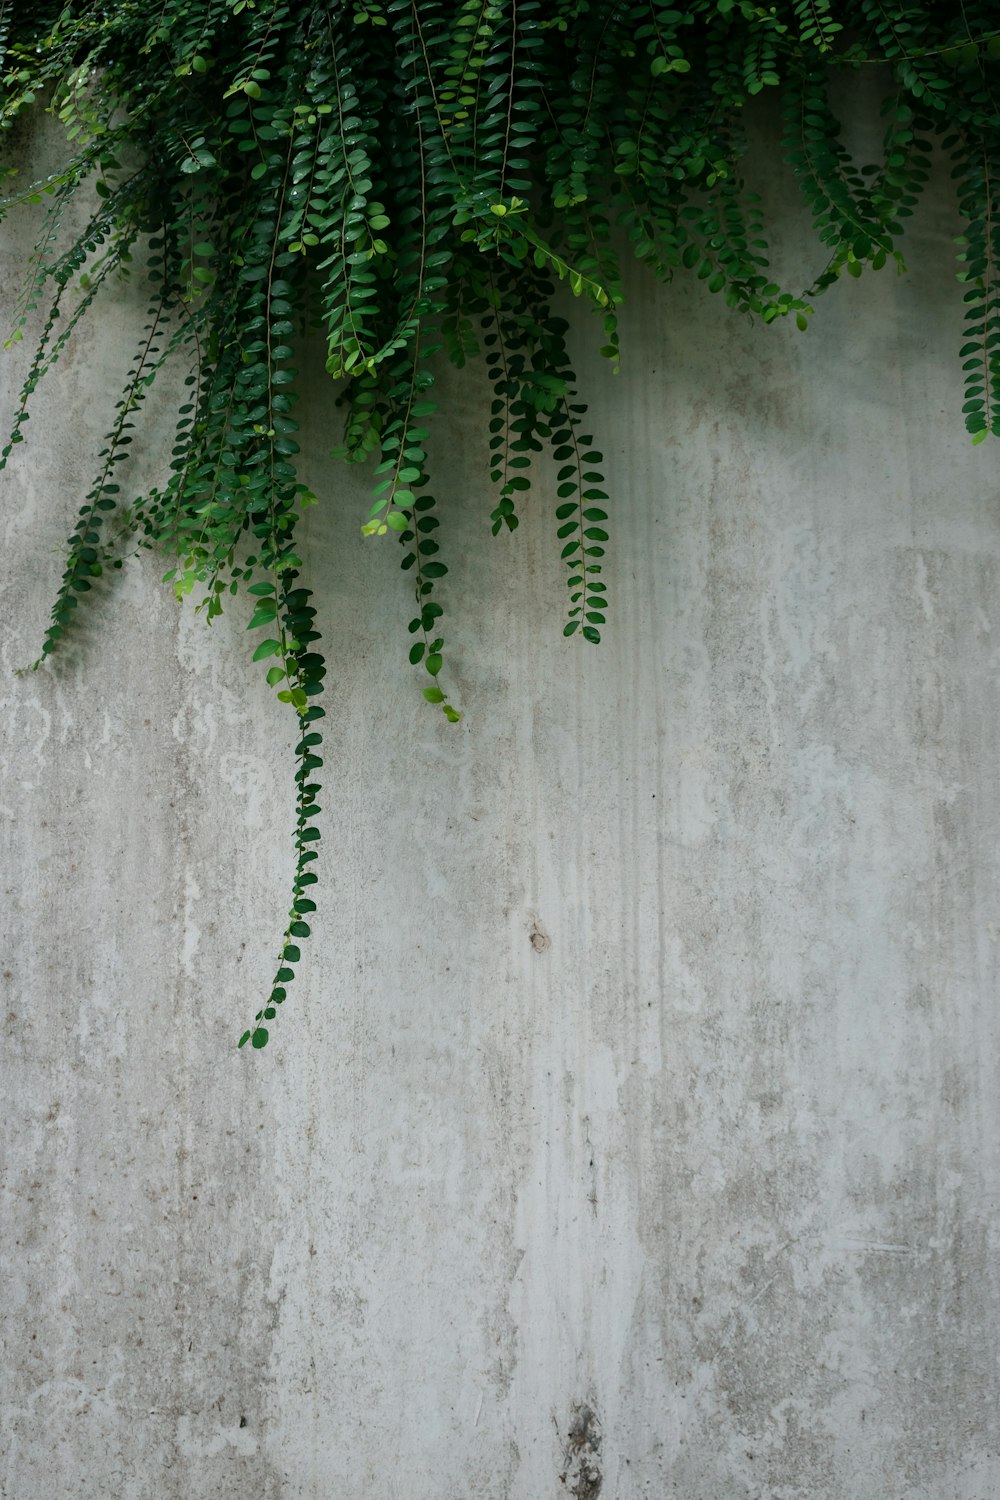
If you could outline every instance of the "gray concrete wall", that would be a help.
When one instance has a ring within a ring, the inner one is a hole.
[[[324,462],[338,419],[321,379],[310,388],[306,471],[324,503],[308,517],[308,555],[331,652],[321,904],[316,935],[267,1053],[232,1049],[268,981],[289,868],[291,728],[249,663],[241,607],[209,629],[158,583],[164,564],[146,556],[99,598],[60,668],[16,680],[41,638],[66,536],[137,324],[138,290],[122,290],[53,376],[3,488],[3,702],[4,1342],[2,1495],[16,1500],[543,1500],[569,1494],[622,1500],[989,1500],[1000,1495],[997,1020],[1000,554],[996,453],[962,434],[952,203],[942,186],[914,224],[907,281],[885,273],[837,288],[809,333],[748,327],[694,286],[655,291],[636,277],[617,381],[577,342],[613,489],[613,621],[599,650],[561,638],[564,598],[549,498],[537,492],[515,537],[489,538],[482,385],[453,377],[436,447],[448,560],[449,679],[466,714],[456,729],[424,705],[406,655],[409,600],[394,548],[360,539],[364,488]],[[779,253],[799,281],[819,263],[793,190],[779,184]],[[32,226],[16,219],[2,231],[2,286],[12,287]],[[2,362],[7,412],[26,364],[24,349]]]

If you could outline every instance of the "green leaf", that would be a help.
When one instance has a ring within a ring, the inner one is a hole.
[[[261,643],[254,652],[252,660],[256,662],[265,659],[270,656],[277,654],[281,651],[281,642],[272,638]],[[280,675],[284,676],[283,668]]]
[[[271,623],[276,617],[277,611],[275,602],[271,600],[262,600],[258,605],[247,627],[248,631],[257,628],[261,625]]]

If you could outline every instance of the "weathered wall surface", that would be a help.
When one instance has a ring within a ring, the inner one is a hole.
[[[616,381],[577,343],[613,488],[612,623],[599,650],[562,640],[563,588],[548,498],[536,493],[515,537],[489,539],[481,386],[456,377],[436,445],[447,540],[451,679],[466,716],[455,729],[424,705],[405,657],[408,598],[393,548],[359,538],[364,490],[323,463],[338,417],[320,380],[310,394],[307,469],[324,503],[310,514],[308,555],[331,646],[321,911],[302,976],[263,1055],[232,1049],[268,980],[289,867],[291,728],[249,665],[243,609],[207,628],[158,583],[163,564],[146,556],[100,595],[60,668],[16,680],[41,638],[66,536],[137,324],[138,289],[124,290],[58,368],[3,487],[3,705],[4,1342],[2,1495],[18,1500],[542,1500],[570,1493],[606,1500],[992,1500],[1000,1494],[997,1018],[1000,558],[996,455],[961,432],[951,204],[944,188],[924,205],[911,240],[912,278],[867,277],[830,295],[809,334],[746,327],[696,287],[637,290],[625,320],[626,367]],[[816,263],[793,192],[783,188],[782,259],[805,280]],[[2,286],[12,288],[31,224],[11,220],[2,242]],[[27,356],[15,351],[1,366],[10,411]]]

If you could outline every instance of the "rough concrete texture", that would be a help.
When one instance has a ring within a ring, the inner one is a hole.
[[[66,536],[139,326],[140,288],[117,291],[53,375],[3,487],[4,1237],[3,1495],[11,1500],[597,1500],[991,1500],[1000,1494],[997,1020],[1000,548],[995,451],[963,436],[951,197],[945,184],[924,204],[910,238],[910,279],[868,275],[828,296],[810,333],[747,326],[696,285],[655,291],[636,275],[617,380],[590,353],[594,329],[578,318],[580,364],[615,496],[609,569],[614,619],[599,650],[562,639],[564,596],[549,494],[533,494],[517,535],[490,540],[483,386],[467,375],[443,380],[449,404],[436,432],[453,690],[466,715],[455,729],[424,704],[406,656],[409,595],[393,546],[360,539],[364,485],[325,462],[339,422],[326,384],[310,384],[306,470],[323,501],[308,517],[308,559],[331,649],[321,908],[302,974],[263,1055],[233,1049],[267,982],[288,881],[292,728],[251,666],[242,605],[208,628],[159,584],[163,563],[145,555],[97,597],[61,667],[15,680],[41,638]],[[801,285],[819,262],[793,188],[778,181],[780,260]],[[32,226],[17,218],[4,227],[2,285],[13,287]],[[157,472],[167,446],[166,405],[150,412],[153,449],[132,480]],[[23,347],[2,364],[8,413],[27,364]]]

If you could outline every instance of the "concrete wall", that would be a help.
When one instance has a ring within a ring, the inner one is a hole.
[[[3,488],[4,1179],[3,1496],[23,1500],[544,1500],[570,1494],[605,1500],[988,1500],[1000,1495],[997,1019],[1000,551],[996,454],[962,433],[952,206],[945,186],[924,205],[911,237],[912,277],[868,276],[830,295],[809,334],[746,326],[695,285],[654,291],[636,276],[617,381],[577,342],[615,497],[609,570],[614,619],[599,650],[561,638],[564,598],[549,498],[537,492],[515,537],[489,538],[482,385],[453,377],[436,447],[448,560],[449,680],[466,715],[456,729],[424,705],[406,655],[409,600],[394,548],[359,538],[364,489],[323,461],[339,420],[320,378],[310,388],[306,473],[324,500],[309,518],[307,551],[331,650],[321,906],[316,935],[267,1053],[233,1050],[268,981],[289,868],[291,728],[249,664],[242,607],[208,628],[158,583],[164,564],[146,556],[98,598],[61,667],[22,679],[9,671],[34,657],[61,567],[60,554],[138,324],[139,289],[117,293],[53,376]],[[779,252],[798,283],[819,264],[793,189],[779,183]],[[12,288],[32,227],[22,218],[3,228],[2,285]],[[23,349],[2,363],[8,412],[26,364]]]

